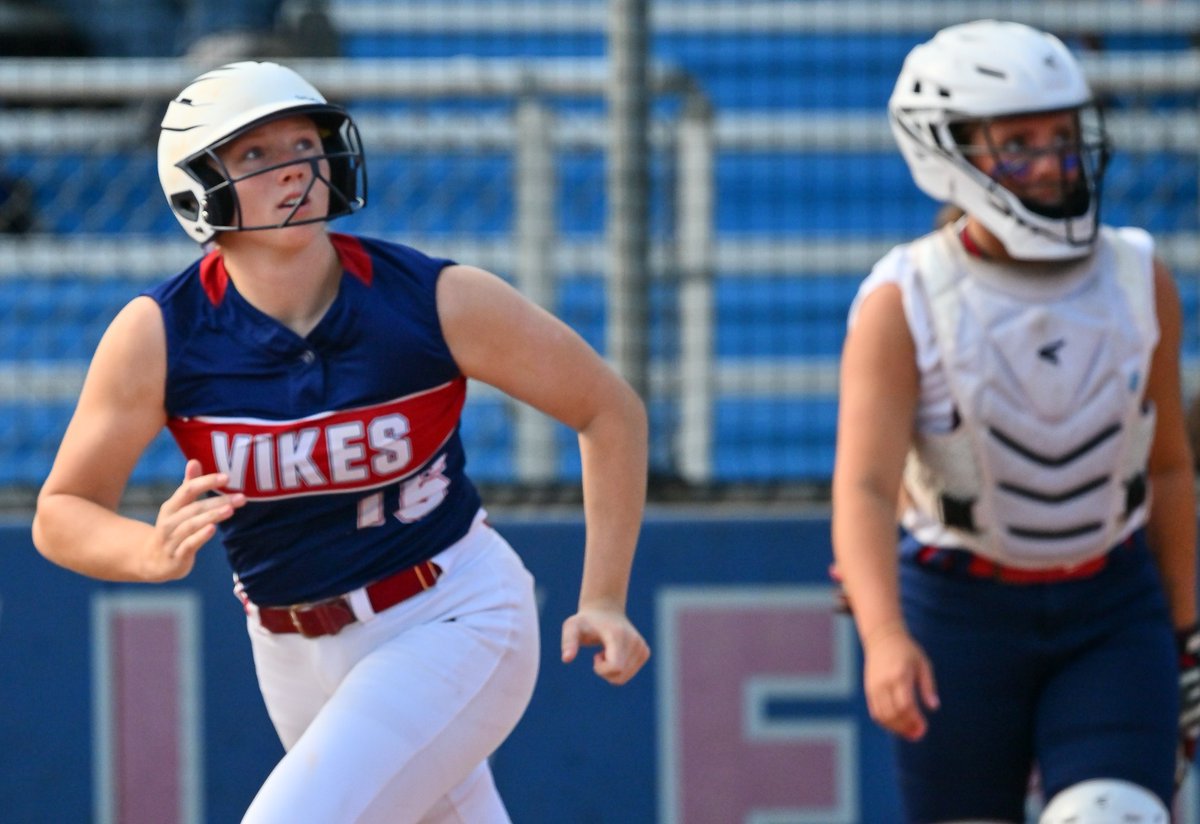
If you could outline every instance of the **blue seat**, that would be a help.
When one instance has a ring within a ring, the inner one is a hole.
[[[87,361],[108,324],[126,302],[138,293],[144,285],[127,279],[79,278],[66,277],[50,279],[0,279],[0,355],[9,360]]]
[[[725,399],[717,403],[713,462],[717,479],[730,482],[827,482],[832,474],[836,426],[836,400],[831,398],[804,398],[800,399]]]

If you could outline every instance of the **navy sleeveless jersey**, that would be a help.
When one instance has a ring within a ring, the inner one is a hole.
[[[320,323],[304,338],[250,305],[236,290],[217,251],[209,254],[174,278],[146,292],[162,308],[167,348],[166,408],[169,428],[186,457],[200,460],[205,472],[229,472],[228,491],[245,492],[249,502],[219,528],[232,567],[252,601],[260,605],[294,604],[342,594],[434,555],[467,533],[481,500],[467,476],[458,426],[467,388],[440,331],[435,295],[438,274],[452,261],[431,258],[403,245],[331,233],[343,268],[339,293]]]

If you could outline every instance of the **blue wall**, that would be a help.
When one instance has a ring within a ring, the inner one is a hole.
[[[687,820],[688,824],[731,824],[752,806],[792,809],[822,823],[896,821],[896,802],[888,742],[866,716],[860,690],[861,664],[848,619],[833,614],[826,570],[831,557],[828,518],[701,516],[689,511],[685,516],[652,516],[643,531],[630,598],[630,613],[655,649],[650,663],[629,685],[614,689],[590,673],[590,653],[570,667],[557,661],[559,627],[574,605],[581,563],[582,527],[577,518],[494,519],[539,579],[544,657],[539,684],[524,720],[492,760],[498,783],[516,824],[630,824]],[[206,547],[187,581],[155,587],[103,584],[51,566],[33,550],[26,521],[0,525],[0,817],[5,822],[83,822],[95,819],[94,676],[104,654],[96,639],[94,604],[118,596],[188,595],[197,603],[196,694],[199,705],[200,821],[236,822],[281,753],[257,691],[240,607],[230,593],[230,576],[219,546]],[[155,707],[129,707],[134,722],[154,719]]]
[[[827,520],[653,517],[645,528],[631,593],[630,613],[656,650],[646,669],[624,688],[612,688],[590,673],[590,655],[570,667],[557,661],[559,627],[574,605],[581,562],[582,528],[577,519],[501,520],[498,524],[539,580],[545,653],[539,684],[527,716],[494,758],[494,770],[515,822],[629,823],[659,821],[667,780],[659,777],[663,742],[677,736],[662,723],[660,708],[676,706],[675,696],[660,694],[671,682],[663,668],[679,671],[706,660],[675,661],[687,648],[657,631],[657,615],[683,614],[663,607],[670,603],[721,601],[720,592],[766,599],[798,592],[817,625],[850,629],[845,618],[829,616],[826,568],[830,557]],[[219,546],[206,546],[192,575],[184,582],[155,587],[104,584],[53,567],[33,550],[26,522],[0,526],[0,753],[0,808],[4,822],[88,821],[93,817],[93,668],[98,665],[91,606],[97,596],[193,593],[198,600],[203,821],[236,822],[281,752],[257,693],[240,607],[230,593],[229,574]],[[824,786],[784,788],[801,799],[825,805],[833,793],[835,807],[850,820],[887,821],[894,806],[886,741],[868,721],[859,696],[857,646],[840,639],[851,653],[837,680],[814,697],[767,696],[764,713],[785,726],[797,717],[830,721],[852,733],[839,776]],[[737,621],[726,644],[753,646],[762,638],[736,639]],[[784,764],[777,779],[804,773],[803,765]],[[676,787],[670,794],[680,805],[688,801],[688,787]],[[796,645],[804,659],[804,637],[774,639]],[[781,675],[794,669],[792,661],[780,661]],[[827,640],[816,640],[813,650],[827,649]],[[758,744],[736,745],[751,755]],[[730,663],[731,678],[739,678],[737,664]],[[687,763],[677,750],[670,758]]]

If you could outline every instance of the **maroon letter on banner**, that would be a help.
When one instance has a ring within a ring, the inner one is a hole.
[[[804,716],[804,701],[837,702],[852,699],[857,684],[850,627],[844,618],[835,614],[829,587],[671,587],[659,593],[657,623],[660,824],[739,824],[746,822],[818,821],[833,824],[858,820],[857,739],[851,709],[843,716]],[[772,700],[801,708],[798,717],[774,718],[768,709]]]
[[[195,597],[188,592],[147,595],[113,594],[98,596],[93,602],[93,686],[94,732],[93,745],[96,821],[102,824],[192,824],[201,821],[199,736],[197,611]]]

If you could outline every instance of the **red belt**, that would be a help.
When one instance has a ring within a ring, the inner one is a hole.
[[[1073,566],[1038,569],[1025,569],[1003,565],[981,556],[962,550],[950,550],[925,545],[916,553],[916,561],[922,565],[949,570],[957,569],[972,577],[983,578],[1013,584],[1055,583],[1092,577],[1106,568],[1111,552]],[[962,560],[966,563],[956,563]]]
[[[259,619],[263,627],[274,633],[299,633],[308,639],[336,634],[347,625],[357,621],[348,597],[343,595],[320,601],[284,607],[258,607]],[[368,585],[364,590],[375,613],[381,612],[433,586],[443,571],[433,561],[426,561]]]

